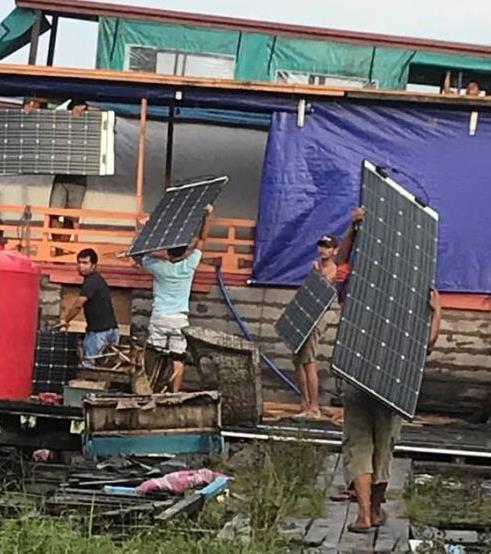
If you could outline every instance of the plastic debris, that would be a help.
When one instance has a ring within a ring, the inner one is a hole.
[[[38,449],[33,452],[32,458],[33,462],[40,463],[44,463],[52,461],[54,457],[54,453],[51,450],[47,449]]]
[[[175,493],[183,492],[186,490],[211,483],[215,478],[222,475],[205,468],[202,469],[177,471],[166,475],[160,478],[151,479],[144,482],[136,488],[139,492],[144,494],[155,491],[164,490]]]

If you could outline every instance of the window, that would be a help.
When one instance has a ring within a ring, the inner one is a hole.
[[[158,50],[154,48],[133,46],[129,48],[127,64],[129,70],[154,72],[162,74],[182,76],[205,77],[210,77],[227,79],[234,78],[235,62],[235,57],[217,54],[207,54],[183,52],[170,50]]]
[[[277,81],[281,83],[294,84],[299,84],[325,86],[346,86],[360,88],[378,88],[378,82],[369,80],[364,78],[347,76],[310,73],[306,73],[291,71],[279,70],[277,74]]]

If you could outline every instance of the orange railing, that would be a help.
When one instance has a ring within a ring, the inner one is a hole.
[[[8,240],[6,249],[21,251],[37,262],[50,262],[75,263],[77,252],[84,248],[94,248],[98,253],[101,265],[129,266],[132,262],[122,255],[130,245],[139,221],[146,215],[127,212],[87,209],[66,209],[36,206],[8,205],[0,204],[0,232]],[[252,263],[255,220],[216,217],[211,219],[209,233],[200,269],[204,271],[213,271],[213,265],[221,264],[223,271],[227,273],[249,274]],[[65,223],[60,223],[61,217]]]

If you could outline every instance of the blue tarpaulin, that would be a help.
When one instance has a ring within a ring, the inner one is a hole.
[[[427,108],[379,106],[333,102],[314,105],[314,112],[307,116],[304,127],[298,128],[295,115],[286,113],[274,114],[269,136],[263,176],[256,236],[256,251],[253,276],[255,282],[273,284],[298,284],[304,279],[315,256],[316,242],[323,233],[331,233],[341,236],[347,227],[352,209],[358,204],[362,160],[367,159],[386,168],[389,175],[438,211],[440,215],[438,286],[440,290],[467,292],[491,292],[491,113],[480,112],[476,134],[472,137],[469,132],[470,111]]]

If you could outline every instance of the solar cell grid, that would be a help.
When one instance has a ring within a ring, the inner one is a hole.
[[[0,174],[62,174],[85,175],[109,175],[114,173],[114,112],[101,112],[95,111],[85,112],[79,116],[73,116],[70,111],[42,109],[27,113],[20,109],[0,109]]]
[[[67,384],[70,380],[76,378],[79,364],[79,359],[77,347],[77,336],[72,333],[68,333],[52,331],[38,331],[37,340],[33,385],[34,392],[62,392],[63,385]]]
[[[423,375],[430,324],[429,294],[435,280],[438,216],[434,211],[419,204],[414,197],[394,182],[379,175],[372,164],[365,162],[363,171],[362,198],[365,214],[354,244],[353,269],[338,331],[333,358],[333,370],[353,384],[377,398],[394,410],[407,418],[414,416]]]
[[[286,308],[276,325],[276,330],[281,339],[289,346],[295,354],[299,351],[316,325],[330,306],[336,297],[336,289],[318,270],[312,270],[301,287],[297,291],[293,298]]]
[[[158,250],[177,247],[188,246],[198,231],[202,221],[205,206],[214,202],[224,186],[228,181],[228,177],[224,176],[196,181],[187,184],[167,189],[163,197],[136,238],[130,250],[129,255],[140,255]]]

